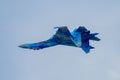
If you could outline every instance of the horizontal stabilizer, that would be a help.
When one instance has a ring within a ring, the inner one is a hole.
[[[93,37],[91,38],[90,39],[90,40],[99,41],[101,40],[97,37]]]
[[[94,35],[98,35],[100,33],[91,33],[90,36],[90,40],[99,41],[100,41],[100,39]]]
[[[100,34],[98,33],[91,33],[91,35],[95,35],[93,36]]]
[[[90,51],[90,48],[88,47],[82,47],[82,49],[87,55]]]
[[[84,43],[83,41],[81,47],[85,53],[89,53],[90,51],[89,39],[88,41],[87,39]],[[92,48],[92,47],[91,46],[91,48]]]
[[[94,49],[95,47],[90,46],[89,45],[90,49]]]
[[[90,51],[90,49],[94,49],[94,47],[85,45],[84,44],[81,48],[83,49],[86,54],[88,54]]]

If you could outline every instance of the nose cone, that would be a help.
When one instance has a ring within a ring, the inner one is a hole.
[[[25,49],[29,48],[29,45],[28,44],[23,44],[17,47],[23,48],[27,48]]]

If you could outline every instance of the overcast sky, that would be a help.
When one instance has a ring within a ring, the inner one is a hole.
[[[1,35],[0,42],[0,80],[120,80],[120,0],[83,0],[0,0],[0,37]],[[81,25],[84,26],[92,32],[96,32],[101,33],[97,36],[102,40],[99,42],[91,41],[90,44],[96,48],[91,50],[89,54],[85,54],[81,49],[72,47],[64,46],[57,46],[37,51],[31,50],[22,49],[16,46],[21,44],[41,41],[46,40],[52,36],[56,31],[52,27],[59,26],[64,26],[68,26],[71,31]]]

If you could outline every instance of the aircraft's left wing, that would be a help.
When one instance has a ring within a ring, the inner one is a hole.
[[[60,41],[57,43],[65,45],[69,45],[74,46],[75,45],[71,39],[72,36],[70,32],[67,27],[68,26],[63,26],[61,27],[55,27],[59,29],[57,30],[55,35],[53,36],[53,40],[57,39],[59,39],[54,42]]]
[[[55,29],[58,28],[58,29],[55,35],[59,36],[63,36],[70,37],[71,35],[70,31],[68,30],[67,26],[63,26],[61,27],[55,27]]]

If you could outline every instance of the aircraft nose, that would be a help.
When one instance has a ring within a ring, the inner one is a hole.
[[[23,48],[29,48],[29,45],[27,44],[21,44],[23,45],[19,45],[18,47]]]

